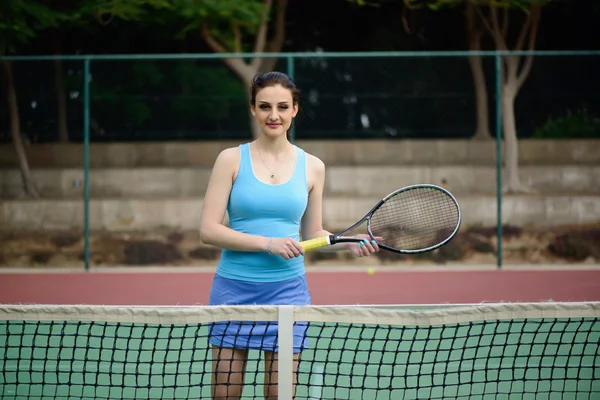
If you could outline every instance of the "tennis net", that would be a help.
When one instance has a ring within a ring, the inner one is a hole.
[[[0,305],[0,398],[6,399],[211,399],[213,353],[207,338],[212,324],[244,321],[249,325],[277,323],[279,399],[542,399],[600,399],[600,303],[554,303],[548,302],[463,305],[385,307],[371,306],[223,306],[145,307],[27,305]],[[263,399],[265,356],[251,349],[246,363],[243,399]],[[307,348],[303,350],[296,370],[293,361],[293,324],[308,323],[305,332]]]

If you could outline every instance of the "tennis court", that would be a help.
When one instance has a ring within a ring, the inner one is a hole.
[[[310,320],[309,349],[304,352],[299,366],[297,399],[500,399],[566,399],[593,398],[600,395],[598,372],[600,368],[600,305],[596,303],[561,303],[529,304],[464,306],[312,307],[298,314],[298,320]],[[228,314],[200,307],[119,308],[95,306],[42,307],[19,314],[16,307],[1,308],[0,337],[1,364],[0,383],[2,399],[210,399],[210,357],[207,339],[207,321],[228,320],[241,313]],[[257,352],[252,352],[247,369],[244,399],[262,398],[262,363]],[[261,320],[277,315],[260,307],[247,309],[243,318]]]

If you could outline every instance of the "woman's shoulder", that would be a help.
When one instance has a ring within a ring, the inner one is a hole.
[[[305,154],[306,160],[306,173],[309,186],[310,190],[319,182],[323,182],[325,178],[325,163],[318,157],[303,150]]]
[[[240,151],[240,146],[230,147],[224,149],[220,151],[215,160],[213,166],[213,174],[217,174],[222,176],[229,175],[234,179],[237,175],[241,158]]]
[[[219,163],[223,163],[228,164],[235,161],[239,161],[240,157],[240,146],[236,146],[234,147],[229,147],[224,149],[219,152],[215,161],[215,164]]]
[[[305,151],[304,152],[306,157],[307,163],[307,167],[311,170],[316,172],[320,171],[325,170],[325,163],[318,157],[312,154]]]

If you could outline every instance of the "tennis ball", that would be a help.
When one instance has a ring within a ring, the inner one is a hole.
[[[373,275],[375,272],[374,268],[370,267],[367,270],[367,274],[369,275]]]

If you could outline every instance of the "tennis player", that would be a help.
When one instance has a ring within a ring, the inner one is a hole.
[[[251,87],[250,109],[260,129],[260,136],[254,141],[223,150],[216,159],[205,195],[200,224],[200,238],[205,243],[222,248],[222,254],[214,278],[209,301],[210,305],[309,305],[311,298],[305,274],[304,250],[300,244],[300,232],[303,240],[331,234],[322,228],[322,206],[325,175],[325,165],[321,160],[291,143],[288,138],[288,131],[298,112],[300,94],[294,83],[287,75],[277,72],[269,72],[255,77]],[[248,348],[264,351],[265,371],[264,387],[266,399],[277,399],[277,327],[275,323],[216,323],[211,327],[210,338],[213,358],[213,399],[240,399],[242,392]],[[368,256],[379,250],[375,242],[371,243],[367,235],[360,235],[364,242],[331,246],[324,251],[348,251],[357,256]],[[298,356],[307,345],[305,334],[307,326],[301,323],[294,327],[294,354],[297,368]],[[229,218],[229,227],[223,223],[226,211]]]

